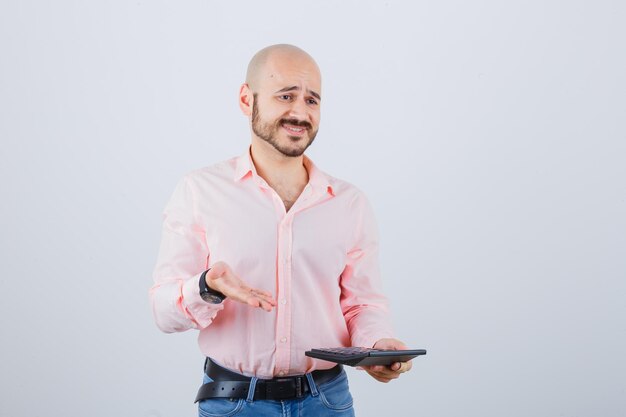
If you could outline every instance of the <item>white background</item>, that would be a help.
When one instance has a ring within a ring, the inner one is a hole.
[[[618,417],[626,415],[626,23],[624,1],[248,1],[0,1],[0,172],[1,190],[0,415],[174,417],[195,415],[193,399],[201,380],[202,361],[193,332],[165,335],[156,330],[147,297],[160,237],[161,211],[183,173],[242,153],[249,142],[247,123],[235,104],[248,60],[260,47],[283,42],[299,45],[316,58],[323,72],[322,126],[309,155],[320,168],[365,190],[375,208],[382,237],[381,263],[399,337],[412,347],[428,349],[428,355],[414,361],[414,371],[385,386],[357,371],[349,372],[358,416]]]

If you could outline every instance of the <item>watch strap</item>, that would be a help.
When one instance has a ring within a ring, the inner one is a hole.
[[[206,301],[213,303],[218,303],[224,300],[227,297],[222,293],[209,287],[206,282],[206,275],[210,269],[210,268],[201,274],[199,282],[199,292],[201,297]]]

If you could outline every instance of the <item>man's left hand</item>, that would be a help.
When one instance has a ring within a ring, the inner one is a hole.
[[[388,366],[375,365],[371,366],[362,366],[372,377],[381,382],[386,383],[394,379],[397,379],[402,373],[407,372],[411,369],[412,365],[411,361],[406,362],[396,362]],[[408,348],[399,340],[391,338],[385,338],[378,340],[372,348],[379,349],[403,350]]]

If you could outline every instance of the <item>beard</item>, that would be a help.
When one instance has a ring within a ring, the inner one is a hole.
[[[278,151],[285,156],[290,157],[297,157],[301,156],[314,140],[317,134],[318,130],[312,130],[312,125],[308,122],[295,119],[282,118],[273,123],[269,122],[265,122],[260,119],[259,110],[257,103],[257,94],[253,94],[252,123],[252,129],[255,135],[270,144]],[[308,142],[304,143],[305,137],[287,135],[290,144],[281,144],[278,140],[278,134],[283,124],[290,124],[296,126],[305,128],[308,135]],[[300,141],[300,146],[297,146]]]

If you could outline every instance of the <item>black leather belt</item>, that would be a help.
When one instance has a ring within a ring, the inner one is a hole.
[[[229,370],[218,365],[208,357],[205,366],[205,372],[213,381],[201,386],[196,397],[195,402],[211,398],[247,398],[251,382],[251,378]],[[298,375],[264,380],[259,379],[256,384],[253,400],[279,400],[300,398],[310,392],[308,381],[305,375]],[[312,371],[312,377],[316,384],[322,384],[331,380],[342,372],[342,366],[338,365],[330,369]]]

